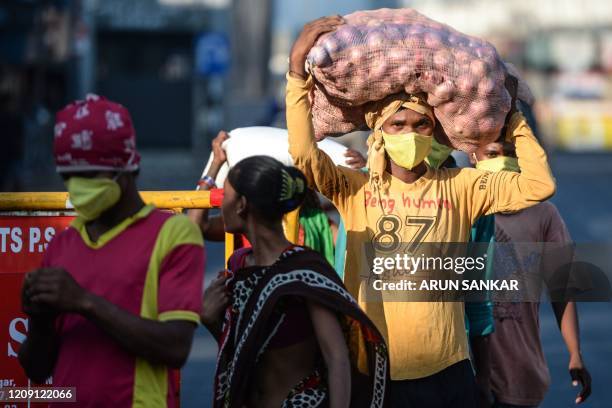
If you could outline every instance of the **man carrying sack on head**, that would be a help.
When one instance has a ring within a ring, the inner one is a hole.
[[[347,251],[344,280],[347,288],[385,336],[389,349],[391,372],[391,406],[396,407],[474,407],[476,403],[476,386],[469,358],[468,342],[464,322],[464,304],[460,302],[427,302],[385,301],[368,298],[367,293],[372,293],[370,269],[363,251],[366,243],[381,242],[398,248],[392,255],[399,253],[402,246],[429,243],[468,242],[473,222],[482,215],[503,211],[514,211],[531,206],[550,197],[555,192],[555,184],[545,154],[520,113],[510,113],[505,138],[516,145],[520,173],[504,172],[492,173],[469,168],[435,169],[426,164],[424,160],[430,152],[436,123],[430,108],[420,95],[396,94],[367,107],[366,120],[372,131],[368,161],[369,174],[336,165],[316,146],[309,97],[313,81],[304,70],[306,56],[319,35],[334,30],[343,23],[341,17],[328,17],[307,24],[295,43],[291,53],[286,99],[290,152],[297,167],[304,172],[311,185],[332,201],[339,211],[347,229]]]

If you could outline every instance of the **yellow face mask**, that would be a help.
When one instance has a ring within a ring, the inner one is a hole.
[[[431,151],[425,159],[426,162],[433,168],[439,168],[448,158],[452,154],[453,148],[447,146],[437,142],[434,137],[433,139],[432,137],[431,146],[432,147]]]
[[[86,221],[91,221],[98,218],[104,212],[116,204],[119,200],[121,196],[121,189],[118,183],[114,179],[98,178],[70,177],[65,184],[69,193],[70,200],[78,215]]]
[[[475,166],[477,169],[487,171],[494,172],[498,172],[503,170],[508,171],[516,172],[520,172],[517,158],[505,156],[499,156],[494,158],[478,161]]]
[[[403,134],[388,134],[383,131],[382,136],[384,143],[384,149],[394,163],[407,169],[412,169],[424,160],[430,152],[432,147],[432,142],[433,136],[422,135],[414,132]]]

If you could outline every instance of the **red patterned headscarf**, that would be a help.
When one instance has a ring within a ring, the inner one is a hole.
[[[130,115],[127,109],[121,105],[94,94],[88,94],[86,99],[73,102],[57,113],[54,131],[54,155],[58,172],[104,171],[109,170],[133,171],[139,169],[140,157],[136,149],[135,133]]]

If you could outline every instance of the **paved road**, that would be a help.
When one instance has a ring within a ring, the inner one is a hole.
[[[554,154],[551,161],[558,184],[558,192],[552,201],[557,205],[567,224],[576,242],[612,242],[612,155],[579,154]],[[594,408],[612,408],[612,306],[608,304],[581,304],[579,308],[581,317],[582,345],[585,360],[592,374],[594,393],[590,401],[582,406]],[[575,391],[571,387],[567,370],[567,354],[549,305],[543,305],[541,316],[542,340],[552,376],[552,384],[543,408],[561,408],[573,406]],[[211,398],[211,388],[216,352],[216,345],[203,329],[199,329],[189,361],[183,372],[183,408],[209,407]],[[181,152],[159,154],[145,152],[141,183],[142,189],[190,189],[199,175],[200,162]],[[208,245],[208,271],[213,272],[222,267],[222,247],[218,245]],[[184,157],[177,161],[176,156]]]
[[[557,154],[552,157],[553,170],[558,182],[558,191],[552,201],[557,205],[576,243],[612,243],[612,155],[585,155]],[[579,305],[582,345],[584,359],[593,377],[593,396],[583,407],[612,408],[612,305],[599,303],[584,303]],[[558,330],[557,325],[549,305],[542,307],[541,319],[541,336],[551,373],[552,383],[543,407],[548,408],[557,408],[575,406],[573,402],[575,391],[571,388],[567,367],[568,362],[566,350]]]

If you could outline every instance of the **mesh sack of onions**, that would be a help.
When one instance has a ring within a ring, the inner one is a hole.
[[[412,9],[406,8],[355,12],[344,17],[346,23],[333,32],[322,35],[308,55],[307,68],[314,78],[315,86],[311,94],[313,119],[316,137],[320,139],[366,128],[363,115],[364,107],[368,102],[380,100],[389,95],[401,92],[413,93],[424,92],[430,105],[434,107],[435,116],[455,148],[471,152],[479,145],[496,139],[503,125],[505,117],[510,108],[511,98],[504,85],[506,69],[495,48],[486,41],[463,34],[446,25],[434,21]]]

